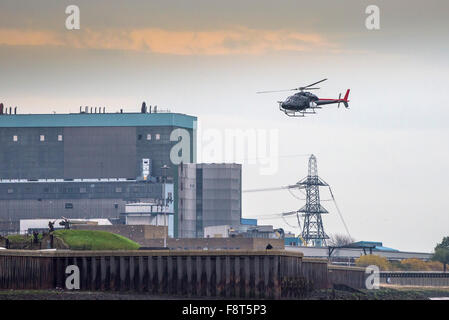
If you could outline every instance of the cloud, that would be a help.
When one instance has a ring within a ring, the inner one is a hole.
[[[17,29],[0,29],[0,45],[15,46],[55,46],[64,45],[64,41],[61,41],[60,37],[55,33],[53,32],[43,31],[23,30]]]
[[[156,28],[150,28],[123,30],[110,29],[101,31],[87,29],[59,32],[44,30],[0,29],[0,45],[13,46],[60,46],[72,48],[79,48],[149,52],[162,54],[185,55],[222,55],[243,54],[250,55],[281,51],[309,51],[321,49],[328,50],[338,49],[336,44],[329,42],[321,35],[314,33],[304,33],[288,30],[268,30],[250,29],[243,26],[226,30],[202,31],[175,31]]]

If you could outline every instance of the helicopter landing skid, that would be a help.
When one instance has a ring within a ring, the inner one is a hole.
[[[283,110],[283,111],[287,116],[292,117],[305,117],[305,114],[301,112],[291,112]]]
[[[313,110],[314,111],[304,111],[306,110],[301,111],[287,110],[282,108],[280,104],[279,109],[283,112],[288,116],[291,117],[305,117],[306,114],[316,114],[316,113],[314,109],[321,109],[321,107],[315,107],[309,108]]]

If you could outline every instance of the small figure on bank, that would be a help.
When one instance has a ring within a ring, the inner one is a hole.
[[[37,231],[33,231],[33,243],[36,244],[39,242],[38,239],[38,233]]]
[[[49,221],[48,225],[49,229],[49,232],[53,232],[54,230],[54,222]]]

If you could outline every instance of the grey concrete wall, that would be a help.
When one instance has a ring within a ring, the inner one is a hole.
[[[271,244],[274,250],[280,250],[284,248],[284,241],[279,239],[242,238],[169,238],[167,241],[168,248],[174,250],[252,250],[265,250],[267,245]],[[150,247],[163,247],[163,239],[147,239],[141,244]]]
[[[400,260],[404,259],[415,258],[424,260],[428,260],[432,258],[433,253],[417,252],[391,251],[373,251],[373,254],[385,257],[389,260]],[[286,246],[286,250],[293,252],[303,252],[306,257],[323,258],[327,258],[329,253],[328,247],[304,247]],[[343,249],[336,249],[332,254],[332,258],[336,258],[335,260],[343,261],[346,260],[352,261],[357,258],[365,254],[361,248],[348,248]]]
[[[397,271],[399,272],[381,272],[381,283],[396,285],[413,286],[449,286],[449,272],[403,272]]]

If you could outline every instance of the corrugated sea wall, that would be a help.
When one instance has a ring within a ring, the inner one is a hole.
[[[238,250],[206,251],[63,251],[50,252],[17,250],[1,250],[0,255],[0,289],[42,289],[65,288],[67,266],[76,265],[80,272],[80,290],[130,291],[145,292],[157,295],[165,295],[199,297],[258,298],[276,299],[283,298],[292,298],[304,296],[310,289],[330,287],[327,262],[323,260],[303,259],[302,254],[282,251],[242,251]],[[351,273],[347,273],[341,280],[359,285],[360,281],[351,281]]]
[[[365,288],[365,283],[367,275],[365,272],[365,268],[341,266],[329,265],[328,270],[328,276],[330,284],[343,284],[353,288]]]

